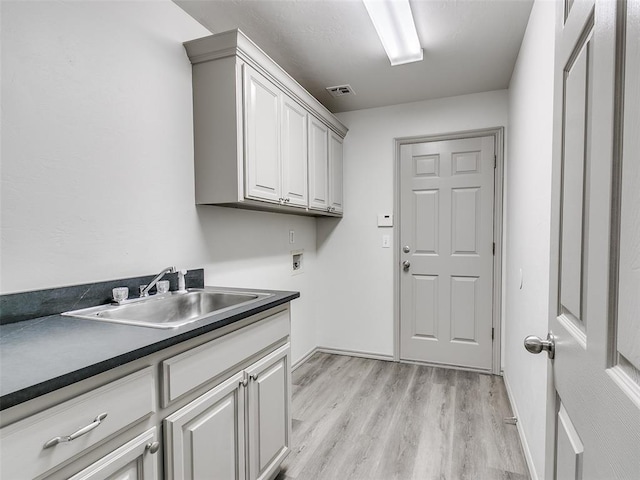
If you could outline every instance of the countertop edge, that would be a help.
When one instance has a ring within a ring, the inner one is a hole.
[[[287,303],[301,296],[299,292],[269,291],[263,292],[274,293],[275,297],[246,310],[233,314],[231,310],[228,317],[185,331],[176,332],[176,335],[140,347],[127,352],[67,373],[0,396],[0,411],[5,410],[94,376],[134,361],[154,353],[197,337]]]

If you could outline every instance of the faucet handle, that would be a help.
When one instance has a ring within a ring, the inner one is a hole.
[[[185,269],[181,269],[177,271],[178,277],[178,287],[177,291],[182,293],[186,292],[186,286],[185,275],[187,274],[187,270]]]

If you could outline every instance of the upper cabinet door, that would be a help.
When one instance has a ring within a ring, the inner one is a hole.
[[[328,127],[316,118],[310,115],[309,122],[309,208],[317,210],[328,210]]]
[[[276,86],[257,71],[245,64],[243,68],[244,87],[243,98],[244,108],[245,152],[245,161],[246,197],[276,202],[280,202],[281,183],[281,175],[279,147],[279,118],[280,92]]]
[[[284,204],[306,207],[308,202],[307,185],[307,160],[308,152],[307,147],[308,113],[299,103],[283,93],[282,98],[282,141],[281,145],[282,179],[282,195]]]
[[[329,143],[329,208],[332,213],[343,213],[343,139],[333,132],[330,132]]]

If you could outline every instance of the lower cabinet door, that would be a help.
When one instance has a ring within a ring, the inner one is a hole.
[[[203,479],[220,480],[244,480],[245,476],[245,431],[244,416],[245,406],[243,381],[245,375],[240,372],[171,415],[164,420],[165,452],[165,475],[166,479],[185,480],[199,480]]]
[[[123,445],[96,462],[70,478],[71,480],[159,480],[157,453],[159,447],[156,428],[154,427]]]
[[[249,380],[248,389],[248,414],[249,480],[253,480],[270,478],[277,469],[289,452],[291,433],[290,396],[290,345],[286,344],[246,369]]]

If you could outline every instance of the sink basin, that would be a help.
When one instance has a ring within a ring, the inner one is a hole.
[[[104,305],[66,312],[61,315],[93,320],[165,329],[179,327],[196,321],[211,315],[254,303],[273,295],[270,294],[193,289],[183,293],[169,293],[155,296],[118,305]]]

